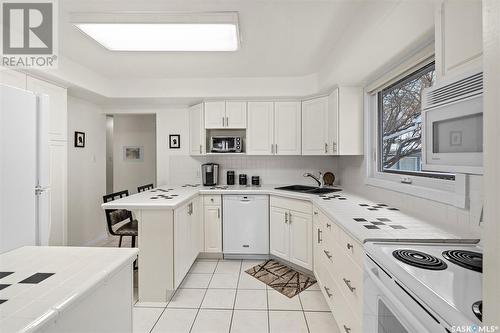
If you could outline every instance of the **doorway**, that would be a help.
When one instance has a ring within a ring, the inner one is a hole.
[[[106,120],[106,192],[110,193],[124,190],[128,190],[130,194],[137,193],[137,187],[143,185],[152,183],[156,186],[156,114],[108,114]]]

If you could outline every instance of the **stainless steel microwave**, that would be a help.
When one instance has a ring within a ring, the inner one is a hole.
[[[236,136],[212,136],[210,141],[211,145],[210,151],[213,153],[241,153],[242,151],[243,142],[242,137]]]
[[[423,162],[422,169],[429,171],[454,172],[473,174],[483,174],[483,124],[482,73],[476,73],[451,82],[443,82],[431,88],[424,90],[422,103],[423,139]]]

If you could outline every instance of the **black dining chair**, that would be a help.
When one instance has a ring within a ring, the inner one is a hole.
[[[123,236],[132,236],[131,248],[135,248],[135,241],[138,234],[138,220],[133,219],[132,212],[128,210],[124,209],[105,209],[108,230],[111,235],[120,237],[119,242],[119,247],[121,247],[122,241]],[[125,197],[129,195],[128,190],[121,191],[105,195],[103,198],[104,203],[105,203],[121,198]],[[122,222],[126,222],[118,228],[114,228],[115,225]]]
[[[151,190],[154,188],[154,184],[145,184],[147,185],[138,186],[137,189],[138,193],[146,191]]]

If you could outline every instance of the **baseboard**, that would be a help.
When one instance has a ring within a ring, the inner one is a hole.
[[[204,252],[200,252],[197,258],[200,259],[223,259],[223,254],[221,253],[214,253]]]
[[[311,271],[300,266],[295,264],[276,256],[271,254],[270,257],[270,258],[279,262],[285,265],[289,266],[297,271],[298,271],[307,275],[314,276],[314,273]]]

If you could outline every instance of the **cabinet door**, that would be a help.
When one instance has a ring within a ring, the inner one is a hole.
[[[274,145],[274,102],[248,102],[248,116],[247,139],[246,145],[247,149],[247,154],[252,155],[272,155],[274,151],[273,145]]]
[[[226,123],[225,102],[223,101],[214,101],[210,102],[204,102],[205,108],[205,129],[211,129],[224,128]]]
[[[205,132],[203,120],[203,104],[193,105],[189,110],[189,121],[190,143],[190,155],[196,156],[205,154]]]
[[[62,141],[52,141],[49,145],[50,171],[49,174],[50,179],[49,202],[49,207],[50,211],[49,216],[49,245],[54,246],[63,246],[67,244],[67,159],[67,143]]]
[[[450,75],[459,75],[468,71],[481,69],[482,47],[482,3],[480,0],[460,1],[454,1],[446,0],[440,4],[436,18],[436,66],[439,80]]]
[[[301,102],[275,102],[275,132],[276,154],[281,155],[301,155]]]
[[[289,226],[287,222],[285,222],[285,213],[288,213],[288,211],[284,209],[276,207],[271,207],[270,212],[270,253],[286,260],[289,260]]]
[[[222,252],[222,233],[221,214],[221,210],[220,206],[205,206],[204,211],[204,236],[205,252],[214,252],[218,253]]]
[[[188,212],[188,203],[174,210],[174,281],[175,289],[177,289],[189,269],[188,265],[190,254],[189,250],[190,246],[190,233],[191,231],[190,220]]]
[[[327,131],[328,135],[327,145],[328,155],[339,155],[339,90],[337,87],[328,97],[328,115],[327,113],[328,121],[328,127]],[[349,132],[351,130],[346,128],[346,132]],[[359,129],[352,129],[358,132],[359,132]],[[345,119],[348,121],[350,119]]]
[[[247,126],[247,102],[243,101],[226,101],[226,127],[234,129],[245,129]]]
[[[67,141],[67,91],[66,89],[44,81],[28,76],[27,79],[27,89],[36,93],[41,93],[49,96],[49,140],[58,140]]]
[[[313,268],[312,258],[313,256],[312,252],[313,248],[312,243],[312,218],[310,214],[306,214],[292,211],[289,214],[290,236],[290,261],[298,265],[307,269],[312,270]]]
[[[328,155],[328,97],[322,97],[302,102],[302,155]]]
[[[191,219],[190,223],[191,227],[191,244],[190,248],[191,254],[191,264],[196,259],[198,255],[202,250],[202,228],[200,206],[200,199],[201,198],[197,197],[192,200],[192,205],[190,219]]]
[[[7,69],[1,69],[0,72],[0,83],[3,84],[15,87],[22,89],[26,89],[26,74],[18,72],[13,70]]]

